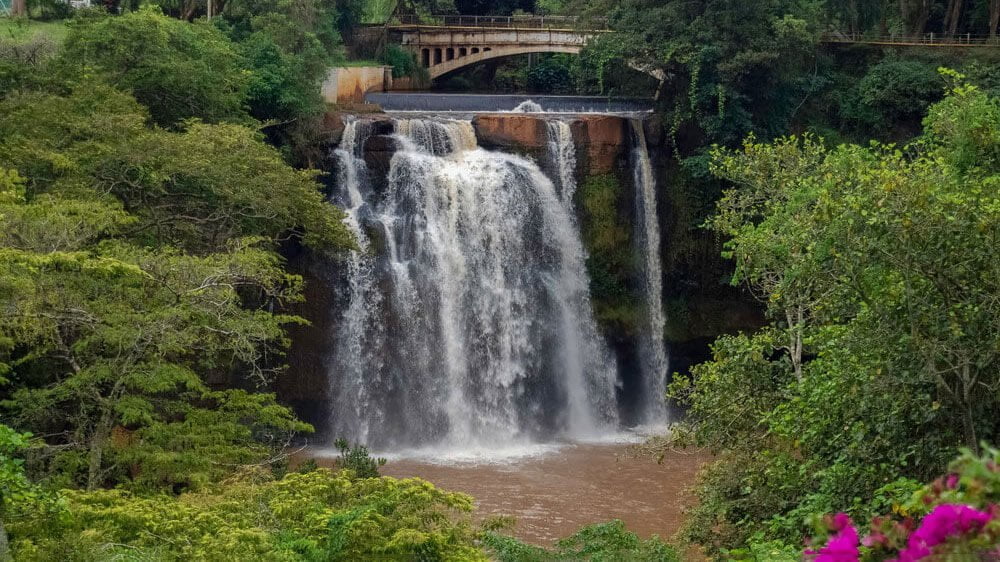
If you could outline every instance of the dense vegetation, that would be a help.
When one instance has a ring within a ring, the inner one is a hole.
[[[765,145],[750,138],[739,151],[716,151],[712,171],[740,186],[726,192],[709,225],[729,238],[727,253],[737,263],[734,282],[746,282],[767,305],[770,322],[761,332],[720,338],[714,345],[714,360],[695,368],[693,377],[676,379],[671,392],[689,405],[693,439],[720,452],[719,459],[703,478],[700,503],[690,522],[688,535],[716,551],[759,538],[798,541],[809,515],[843,510],[860,519],[869,518],[942,470],[959,445],[977,451],[980,443],[998,441],[998,303],[1000,271],[994,242],[1000,234],[1000,193],[997,189],[997,136],[1000,132],[1000,101],[949,73],[956,82],[946,99],[932,107],[925,121],[925,133],[904,151],[886,145],[828,147],[814,137],[787,137]]]

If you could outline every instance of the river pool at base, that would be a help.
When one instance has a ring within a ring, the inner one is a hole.
[[[503,463],[468,463],[444,464],[415,459],[392,459],[380,470],[383,475],[401,478],[420,477],[443,489],[467,493],[476,498],[477,516],[505,515],[514,516],[518,522],[511,533],[520,539],[537,545],[550,546],[554,540],[568,536],[584,525],[622,519],[628,528],[645,539],[655,534],[667,539],[678,530],[683,520],[683,509],[694,501],[689,489],[694,484],[697,471],[710,459],[707,453],[695,451],[671,451],[659,464],[653,457],[633,455],[629,444],[570,444],[539,456],[511,460]],[[327,457],[316,459],[322,465],[332,461]]]

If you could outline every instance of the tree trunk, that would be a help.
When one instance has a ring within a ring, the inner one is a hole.
[[[10,13],[11,17],[27,17],[27,5],[26,0],[13,0]]]
[[[1000,0],[990,0],[990,4],[989,9],[990,9],[989,26],[989,34],[991,38],[995,38],[996,36],[998,25],[1000,25]]]
[[[4,525],[2,512],[0,514],[0,562],[6,562],[14,560],[10,554],[8,536]]]
[[[906,33],[912,37],[918,37],[923,34],[930,14],[931,0],[900,0],[899,4],[901,17],[904,23]]]
[[[964,439],[967,447],[977,455],[980,454],[978,439],[972,410],[973,400],[972,392],[976,384],[976,377],[974,377],[969,363],[965,362],[962,366],[960,372],[960,380],[962,385],[961,392],[961,405],[963,416],[963,429]]]
[[[109,439],[112,427],[112,414],[110,410],[105,410],[102,414],[95,428],[94,433],[90,441],[90,448],[88,456],[88,468],[87,491],[95,490],[102,483],[101,474],[101,469],[103,462],[103,452]]]
[[[187,21],[191,21],[197,8],[197,4],[195,0],[185,0],[182,5],[180,19]]]
[[[946,11],[944,23],[946,31],[950,36],[956,36],[961,16],[962,8],[965,0],[950,0]]]
[[[798,382],[802,382],[802,357],[803,353],[802,332],[802,327],[804,320],[804,309],[802,305],[798,305],[794,310],[786,307],[785,311],[789,330],[789,351],[794,373]]]

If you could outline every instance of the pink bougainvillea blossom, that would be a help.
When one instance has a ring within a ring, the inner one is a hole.
[[[832,527],[835,532],[826,545],[818,551],[806,551],[807,558],[815,562],[857,562],[859,558],[859,537],[856,529],[848,516],[844,513],[839,513],[833,517]]]
[[[933,547],[945,542],[949,538],[980,531],[993,517],[990,513],[977,510],[971,506],[956,504],[944,504],[938,506],[923,519],[919,528],[909,537],[906,548],[900,552],[896,562],[913,562],[924,558],[932,554]]]
[[[960,481],[960,478],[958,474],[953,473],[946,476],[946,485],[948,489],[957,489]]]

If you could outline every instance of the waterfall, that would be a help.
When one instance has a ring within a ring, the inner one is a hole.
[[[548,145],[549,154],[555,166],[561,198],[568,211],[574,216],[573,199],[576,188],[576,148],[569,123],[562,120],[547,121]]]
[[[334,364],[338,372],[336,379],[330,379],[334,396],[351,397],[334,404],[337,412],[351,411],[349,418],[359,422],[349,430],[359,441],[367,440],[371,421],[361,414],[372,407],[367,378],[373,366],[380,363],[380,354],[367,343],[377,339],[380,328],[377,318],[382,298],[376,289],[375,264],[370,251],[370,240],[362,225],[362,216],[370,210],[362,192],[367,183],[368,171],[362,156],[364,143],[371,134],[371,124],[360,120],[348,120],[339,147],[335,152],[338,167],[337,182],[338,191],[334,195],[335,200],[345,209],[345,222],[355,236],[359,249],[350,253],[346,260],[348,291],[348,301],[340,322],[340,332],[333,349]]]
[[[560,174],[558,190],[530,159],[479,149],[469,121],[410,119],[395,121],[397,151],[392,156],[384,190],[370,187],[361,151],[366,133],[360,122],[347,123],[340,151],[339,200],[347,209],[347,219],[363,250],[351,255],[347,269],[347,306],[336,336],[330,378],[333,383],[331,434],[378,447],[432,447],[488,450],[554,438],[583,438],[603,434],[617,425],[616,390],[617,370],[592,317],[584,250],[572,210],[575,156],[567,124],[554,124],[554,157]]]
[[[663,338],[665,323],[662,299],[662,267],[660,253],[660,235],[656,196],[656,184],[641,121],[633,118],[631,125],[634,146],[632,155],[634,180],[637,191],[636,204],[641,225],[638,229],[640,250],[644,260],[643,264],[645,287],[647,329],[642,336],[643,404],[642,420],[647,423],[661,422],[666,420],[665,391],[668,360]]]

